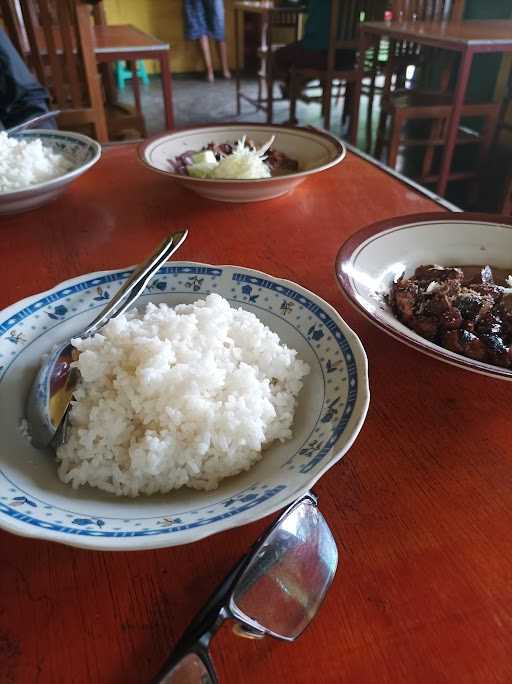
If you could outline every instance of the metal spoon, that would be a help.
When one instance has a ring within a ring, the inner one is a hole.
[[[44,120],[58,116],[60,114],[60,110],[54,110],[38,115],[29,119],[22,123],[10,128],[5,131],[7,134],[9,136],[31,127],[39,123]]]
[[[26,415],[31,442],[37,448],[44,448],[50,445],[67,413],[73,393],[80,378],[78,370],[71,367],[71,362],[77,358],[77,351],[68,340],[51,351],[48,357],[42,364],[36,375],[27,398]],[[111,319],[126,311],[142,293],[148,283],[166,260],[181,246],[189,233],[186,229],[169,236],[131,276],[107,305],[80,336],[84,338],[94,334]]]

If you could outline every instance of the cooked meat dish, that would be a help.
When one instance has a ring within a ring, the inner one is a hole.
[[[192,150],[187,151],[169,161],[172,168],[175,172],[181,175],[188,175],[188,169],[192,163],[192,157],[199,152],[212,151],[217,162],[233,154],[237,147],[237,143],[221,143],[219,144],[211,142],[198,151]],[[265,163],[269,169],[272,177],[295,173],[299,171],[299,165],[298,161],[277,150],[272,146],[267,149],[264,159]],[[244,146],[250,150],[257,151],[257,146],[255,142],[250,139],[244,139]]]
[[[505,271],[486,266],[455,266],[423,265],[418,267],[412,277],[406,279],[402,274],[393,284],[388,301],[398,319],[421,336],[445,348],[470,358],[507,368],[512,366],[512,279]]]

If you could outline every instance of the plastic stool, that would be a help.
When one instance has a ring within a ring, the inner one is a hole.
[[[131,79],[133,75],[131,70],[127,68],[126,61],[122,60],[116,62],[116,68],[115,66],[117,86],[120,91],[124,90],[126,81]],[[144,61],[141,60],[136,62],[137,75],[144,85],[149,85],[149,78],[145,68]]]

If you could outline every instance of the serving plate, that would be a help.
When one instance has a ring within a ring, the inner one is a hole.
[[[306,491],[348,451],[365,420],[369,399],[366,355],[359,340],[334,309],[318,296],[294,283],[245,268],[173,261],[158,272],[138,304],[165,302],[172,305],[194,301],[216,291],[236,305],[253,312],[312,367],[300,395],[291,441],[270,445],[261,461],[248,471],[224,481],[218,489],[206,493],[185,488],[169,494],[132,499],[116,497],[88,487],[75,490],[59,481],[53,452],[35,450],[24,435],[23,420],[26,395],[41,358],[56,343],[81,332],[132,272],[128,269],[88,274],[66,281],[48,291],[22,300],[3,311],[0,317],[0,489],[0,527],[14,533],[90,548],[108,550],[156,548],[188,543],[217,532],[261,518],[285,506]]]
[[[342,161],[346,153],[343,142],[331,134],[317,129],[263,124],[246,123],[242,124],[222,124],[182,129],[174,132],[161,134],[147,140],[139,146],[139,158],[149,169],[164,175],[199,195],[211,199],[226,202],[251,202],[271,199],[287,194],[310,176],[326,170]],[[299,171],[281,176],[251,180],[229,180],[198,178],[176,174],[168,161],[190,150],[197,151],[210,143],[233,143],[245,135],[260,146],[275,135],[274,148],[299,162]]]
[[[0,192],[0,215],[13,214],[30,210],[41,206],[55,199],[68,188],[71,183],[95,164],[101,158],[101,145],[93,139],[78,133],[44,129],[30,129],[17,134],[16,138],[30,141],[41,138],[44,146],[50,147],[54,151],[62,154],[73,162],[73,168],[66,173],[53,179],[35,184],[19,190],[4,192]]]
[[[336,273],[341,289],[355,308],[379,328],[403,343],[423,353],[461,368],[497,378],[512,380],[512,370],[471,359],[445,349],[423,338],[396,319],[385,298],[395,278],[403,274],[407,277],[413,275],[415,268],[421,264],[456,265],[488,265],[512,270],[512,217],[483,214],[442,212],[397,217],[369,225],[350,237],[339,250],[336,261]]]

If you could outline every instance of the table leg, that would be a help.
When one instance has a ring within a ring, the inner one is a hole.
[[[267,36],[266,41],[267,49],[266,72],[267,104],[267,123],[271,124],[273,121],[273,95],[274,89],[272,55],[272,17],[268,15],[267,22]]]
[[[380,48],[380,36],[376,36],[374,43],[374,49],[371,67],[370,70],[370,82],[368,88],[368,106],[366,118],[366,152],[370,153],[372,146],[372,139],[373,107],[375,95],[376,82],[378,63],[378,59]]]
[[[133,61],[127,61],[128,67],[132,74],[132,79],[131,77],[136,112],[140,117],[142,113],[141,99],[140,88],[140,83],[137,72],[137,63],[134,59]]]
[[[445,194],[455,146],[460,119],[471,68],[473,53],[472,49],[467,49],[462,52],[460,65],[452,110],[448,126],[448,132],[443,152],[439,177],[436,190],[440,196],[444,196]]]
[[[235,8],[234,18],[235,26],[235,74],[237,115],[241,115],[241,92],[240,69],[240,42],[239,38],[240,34],[240,29],[239,25],[240,19],[240,12]]]
[[[162,87],[165,110],[165,121],[167,130],[172,130],[174,127],[173,104],[172,99],[172,94],[171,71],[169,65],[169,54],[167,50],[159,58],[161,70]]]
[[[350,125],[348,135],[349,142],[353,145],[356,145],[358,126],[360,103],[362,88],[362,82],[364,75],[364,58],[368,39],[362,25],[361,24],[358,50],[356,76],[355,78],[353,94],[353,100],[350,113]]]

